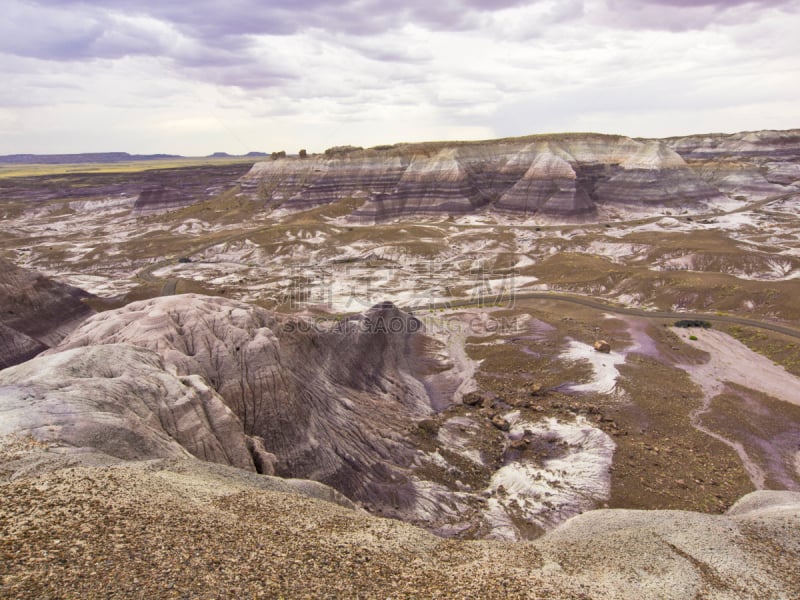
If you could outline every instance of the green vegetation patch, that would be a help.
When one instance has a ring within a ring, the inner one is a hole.
[[[711,328],[711,323],[707,321],[701,320],[695,320],[685,319],[674,322],[674,327],[687,328],[702,328],[706,329]]]

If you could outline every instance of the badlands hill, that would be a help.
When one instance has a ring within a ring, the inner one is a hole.
[[[0,176],[0,597],[156,597],[795,598],[800,590],[796,567],[800,554],[800,357],[797,296],[800,291],[800,131],[760,132],[650,140],[590,134],[333,149],[323,155],[248,162],[132,169]],[[710,322],[710,328],[674,328],[677,319]]]
[[[238,451],[218,451],[203,439],[192,442],[191,453],[205,459],[292,477],[312,478],[333,486],[355,500],[387,508],[408,509],[415,492],[402,467],[409,466],[412,450],[402,437],[409,425],[432,411],[423,384],[413,374],[414,319],[391,306],[380,306],[329,331],[302,328],[303,322],[281,318],[263,309],[225,299],[183,295],[135,303],[90,318],[51,353],[26,366],[26,373],[50,373],[55,368],[51,361],[63,361],[63,349],[83,356],[108,344],[129,344],[153,350],[190,385],[208,381],[206,406],[197,413],[229,415],[218,407],[229,406],[237,421],[239,438],[254,435],[257,448],[264,442],[272,455],[254,456],[255,464],[242,457],[245,442],[237,442]],[[183,407],[195,402],[192,389],[180,394],[168,394]],[[396,322],[407,334],[391,335],[380,323]],[[4,372],[6,380],[20,386],[19,367]],[[146,365],[140,374],[132,375],[131,382],[146,382]],[[211,428],[229,430],[228,423],[210,422]],[[182,419],[172,416],[161,421],[180,425]],[[113,379],[121,375],[111,372],[101,376]],[[91,433],[79,445],[90,445]],[[92,362],[94,369],[103,369],[99,361]],[[358,432],[351,430],[350,423],[358,423]],[[120,346],[118,352],[129,352],[128,346]],[[44,387],[45,381],[36,381],[36,388]],[[66,362],[75,364],[77,355]],[[103,449],[114,455],[114,448]]]
[[[91,317],[54,348],[29,362],[0,371],[0,435],[29,436],[68,449],[82,449],[126,460],[192,457],[261,473],[319,481],[373,512],[410,521],[447,536],[529,538],[602,501],[608,495],[608,471],[614,446],[609,436],[584,418],[573,418],[550,428],[534,423],[535,412],[522,405],[508,422],[490,409],[457,404],[457,395],[436,406],[441,393],[458,388],[465,376],[438,355],[438,342],[425,335],[421,322],[387,302],[358,315],[323,328],[231,300],[189,294],[138,302]],[[444,408],[452,409],[441,426],[425,420]],[[526,469],[544,480],[528,490]],[[555,462],[551,468],[542,459],[550,454]]]
[[[746,496],[722,516],[676,511],[586,510],[604,498],[603,482],[615,444],[583,417],[540,428],[522,405],[511,423],[488,418],[468,396],[440,426],[436,441],[412,433],[414,422],[424,431],[448,365],[436,362],[436,346],[417,319],[385,302],[360,315],[322,327],[227,299],[185,295],[138,302],[90,317],[54,348],[31,361],[0,371],[0,466],[3,586],[11,597],[159,595],[163,594],[378,595],[585,598],[684,597],[789,597],[797,588],[799,493],[759,492]],[[537,537],[536,541],[448,541],[405,523],[370,516],[360,507],[415,523],[444,536],[515,538]],[[473,487],[482,468],[491,474],[486,488]],[[492,457],[491,447],[507,449],[501,460]],[[539,460],[521,450],[525,444],[536,450]],[[45,551],[47,568],[36,566]],[[554,465],[537,473],[535,464]],[[526,477],[540,481],[526,489]]]
[[[284,158],[255,164],[242,183],[272,204],[287,209],[304,209],[345,199],[361,201],[350,217],[356,220],[381,220],[402,215],[446,214],[461,215],[485,209],[516,215],[590,216],[610,207],[699,207],[723,200],[733,185],[749,182],[752,186],[797,179],[796,164],[786,162],[800,156],[800,135],[799,131],[700,136],[665,140],[634,139],[622,136],[591,134],[544,135],[479,142],[406,144],[365,149],[348,147],[334,148],[312,158]],[[692,164],[699,159],[714,161],[713,168]],[[740,162],[726,164],[733,156]]]

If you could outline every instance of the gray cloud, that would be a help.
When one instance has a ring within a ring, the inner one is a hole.
[[[0,61],[7,84],[0,91],[0,144],[12,152],[62,136],[65,146],[117,135],[122,142],[110,145],[132,150],[187,150],[162,145],[182,140],[186,147],[229,138],[229,129],[292,147],[300,143],[319,150],[337,143],[377,144],[399,138],[486,137],[570,128],[615,130],[614,123],[626,123],[640,135],[665,131],[686,117],[726,113],[740,119],[753,106],[761,107],[752,120],[765,113],[764,104],[775,98],[771,124],[798,115],[795,57],[800,53],[798,0],[407,0],[403,2],[380,0],[233,0],[224,4],[216,0],[6,0],[0,28]],[[202,146],[197,154],[222,149]]]
[[[176,0],[124,0],[114,3],[112,10],[106,2],[98,0],[39,0],[38,6],[53,8],[69,6],[74,10],[82,11],[89,7],[152,17],[172,24],[185,33],[211,42],[215,39],[227,41],[229,36],[264,34],[269,35],[286,35],[313,28],[356,35],[373,35],[411,22],[437,30],[461,30],[475,25],[474,16],[478,13],[490,12],[530,3],[530,0],[441,0],[434,2],[427,0],[406,0],[402,2],[387,2],[383,0],[348,0],[334,4],[326,0],[271,0],[268,4],[254,0],[234,0],[223,3],[213,0],[198,0],[191,2]]]
[[[530,7],[529,15],[502,20],[495,33],[499,39],[528,39],[545,35],[548,30],[567,22],[583,21],[588,26],[584,0],[553,2],[544,0],[407,0],[398,3],[384,0],[347,0],[333,4],[327,0],[272,0],[267,4],[254,0],[234,0],[224,3],[213,0],[122,0],[112,3],[99,0],[8,0],[0,27],[0,52],[43,59],[60,61],[144,55],[166,57],[193,68],[206,64],[212,69],[222,64],[248,63],[255,37],[290,36],[304,32],[320,32],[370,59],[385,62],[425,62],[427,51],[400,42],[384,48],[376,37],[412,25],[435,32],[458,32],[481,29],[492,15],[503,15],[506,10]],[[703,28],[711,24],[755,19],[765,8],[798,11],[799,0],[594,0],[600,15],[600,26],[660,29],[678,31]]]
[[[641,4],[648,4],[663,5],[686,8],[691,8],[701,6],[712,6],[722,10],[736,6],[748,4],[763,6],[783,7],[794,3],[790,0],[649,0],[645,2],[638,2]]]
[[[236,0],[226,3],[204,0],[189,3],[175,0],[143,1],[122,0],[111,5],[97,0],[41,0],[32,3],[19,0],[10,0],[0,27],[0,53],[59,62],[95,59],[117,59],[129,56],[150,56],[172,62],[176,73],[204,81],[253,89],[269,87],[301,76],[301,71],[285,53],[264,52],[263,40],[273,38],[280,40],[304,32],[312,32],[316,38],[346,49],[378,63],[423,63],[430,59],[430,50],[408,45],[399,38],[388,42],[377,37],[381,33],[397,31],[410,24],[434,30],[457,31],[479,26],[477,15],[520,4],[525,0],[461,0],[386,2],[379,0],[350,0],[336,4],[323,0],[275,0],[265,4],[252,0]]]
[[[165,47],[159,36],[159,30],[148,23],[95,9],[69,10],[60,7],[46,8],[12,0],[6,7],[0,26],[0,52],[20,56],[52,60],[75,60],[95,58],[119,58],[124,56],[142,54],[154,55],[164,51]]]
[[[799,0],[615,0],[607,0],[608,13],[604,23],[613,26],[619,26],[627,28],[643,28],[678,32],[705,28],[714,24],[723,25],[732,25],[757,21],[765,9],[776,9],[788,12],[797,12],[800,8]]]

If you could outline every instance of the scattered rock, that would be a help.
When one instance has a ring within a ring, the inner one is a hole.
[[[462,403],[468,406],[476,406],[482,404],[484,400],[484,398],[480,393],[476,392],[471,392],[463,396]]]
[[[611,353],[611,347],[609,343],[605,340],[598,340],[594,342],[594,349],[599,352],[606,353]]]
[[[499,415],[495,415],[491,420],[492,424],[496,427],[502,431],[506,432],[510,430],[510,424],[506,419]]]

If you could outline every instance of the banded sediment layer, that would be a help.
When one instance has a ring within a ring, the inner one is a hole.
[[[758,134],[715,135],[663,140],[634,139],[622,136],[593,134],[548,135],[480,142],[404,144],[366,149],[346,147],[330,149],[323,154],[305,158],[282,158],[256,164],[242,180],[243,186],[273,206],[296,211],[347,199],[360,202],[349,218],[359,221],[378,221],[404,215],[467,214],[486,209],[513,215],[540,215],[590,217],[604,207],[693,209],[727,199],[725,195],[744,185],[774,192],[776,186],[787,185],[797,180],[796,164],[789,162],[800,155],[797,132],[762,132]]]

